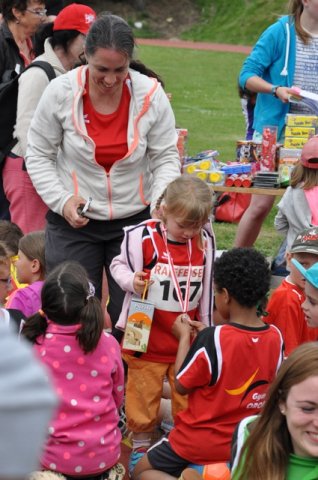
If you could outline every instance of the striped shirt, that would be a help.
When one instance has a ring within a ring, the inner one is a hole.
[[[318,93],[318,36],[313,37],[309,44],[304,44],[296,35],[296,61],[294,79],[293,84],[298,87],[311,92]],[[291,103],[290,109],[290,113],[301,114],[299,113],[309,114],[313,112],[307,106],[301,103]]]

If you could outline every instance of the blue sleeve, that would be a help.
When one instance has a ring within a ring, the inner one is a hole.
[[[239,83],[242,88],[245,88],[246,83],[249,78],[254,76],[258,76],[262,78],[266,77],[265,73],[271,66],[274,63],[284,55],[285,39],[285,35],[282,23],[280,22],[276,22],[265,30],[259,38],[251,53],[244,62],[239,77]]]

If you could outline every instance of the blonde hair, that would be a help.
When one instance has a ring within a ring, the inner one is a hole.
[[[298,36],[304,44],[308,44],[312,38],[312,36],[302,28],[300,20],[301,15],[304,9],[302,0],[290,0],[289,3],[289,13],[294,17],[295,23],[295,28]]]
[[[242,449],[237,470],[239,474],[234,476],[235,480],[285,480],[289,459],[289,455],[293,452],[291,439],[285,418],[280,409],[280,403],[285,402],[292,387],[312,376],[318,376],[318,342],[308,342],[295,349],[280,368],[276,378],[271,385],[268,391],[264,408],[262,412],[253,425],[250,435]]]
[[[203,226],[208,220],[213,205],[212,198],[212,192],[207,184],[199,178],[186,175],[182,175],[170,183],[158,200],[156,206],[159,211],[160,209],[161,203],[164,202],[166,213],[181,218],[185,226],[195,225],[198,226]],[[164,215],[162,215],[163,221],[165,221]]]
[[[318,186],[318,169],[310,168],[305,166],[299,161],[296,165],[292,171],[291,175],[290,186],[293,188],[300,187],[306,190]]]
[[[27,478],[27,480],[65,480],[65,477],[62,475],[61,474],[50,471],[34,471],[36,472],[32,472]]]

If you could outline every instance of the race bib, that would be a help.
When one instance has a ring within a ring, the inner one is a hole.
[[[157,263],[150,273],[150,279],[154,282],[150,286],[148,291],[147,300],[154,304],[156,308],[166,311],[175,312],[181,312],[182,308],[178,299],[177,293],[174,286],[170,271],[169,265],[165,263]],[[204,266],[187,266],[174,266],[174,268],[183,299],[185,298],[185,292],[189,270],[190,267],[190,286],[188,311],[192,310],[196,308],[202,294],[202,283],[204,270]]]

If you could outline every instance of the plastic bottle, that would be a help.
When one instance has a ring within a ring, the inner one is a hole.
[[[202,476],[204,480],[230,480],[231,476],[230,470],[229,469],[226,463],[212,463],[214,464],[202,465],[196,465],[192,464],[188,466],[198,471]]]
[[[241,183],[242,187],[248,188],[251,187],[252,181],[251,177],[249,175],[243,174],[241,177]]]
[[[226,186],[231,187],[233,186],[235,181],[238,177],[238,174],[231,174],[233,175],[229,175],[226,177],[225,184]]]
[[[242,182],[241,175],[237,175],[237,179],[236,177],[234,181],[234,186],[236,187],[240,187],[242,186]]]

